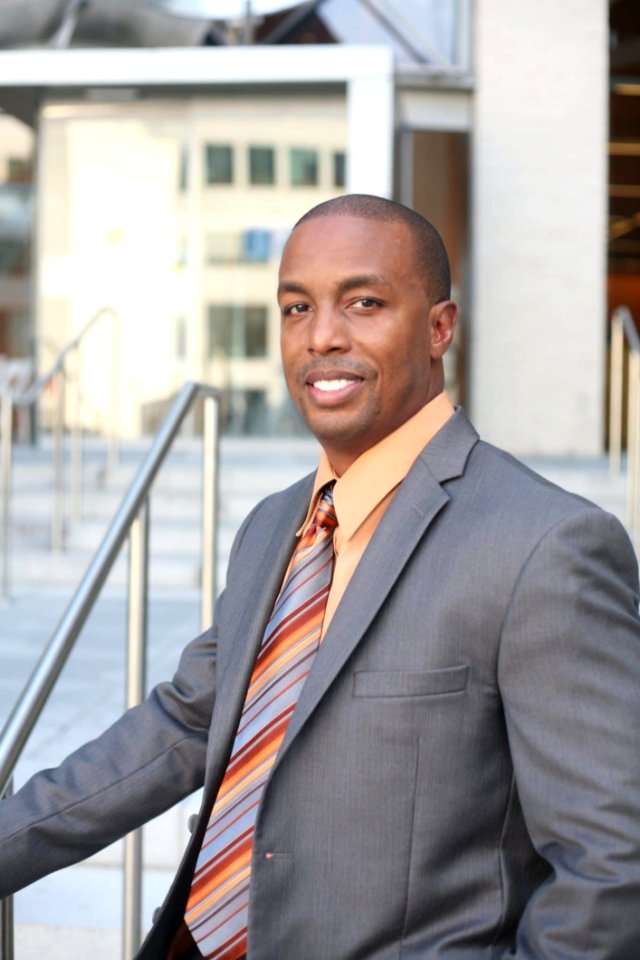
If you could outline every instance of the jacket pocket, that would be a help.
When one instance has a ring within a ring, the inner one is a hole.
[[[354,697],[382,698],[387,697],[421,697],[462,692],[467,688],[470,667],[467,663],[423,672],[408,671],[359,671],[354,674]]]

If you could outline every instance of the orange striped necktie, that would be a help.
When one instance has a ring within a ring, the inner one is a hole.
[[[333,535],[337,522],[332,495],[333,483],[324,488],[314,518],[295,549],[287,576],[266,628],[250,682],[229,762],[212,811],[196,866],[184,918],[203,956],[209,960],[237,960],[246,953],[250,876],[254,829],[259,805],[264,789],[319,644],[333,570]]]

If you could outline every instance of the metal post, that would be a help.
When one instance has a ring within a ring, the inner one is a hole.
[[[66,374],[64,368],[59,373],[57,384],[57,399],[54,423],[53,442],[53,463],[54,485],[52,523],[52,549],[57,550],[63,550],[65,545],[64,490],[64,442],[66,391]]]
[[[12,397],[8,394],[4,394],[0,402],[1,446],[1,489],[2,511],[2,598],[6,600],[10,599],[10,552],[11,530],[11,482],[12,460],[12,432],[13,410]]]
[[[245,5],[245,10],[242,27],[242,44],[249,45],[253,43],[254,35],[254,25],[252,13],[252,5],[251,0],[246,0]]]
[[[82,415],[82,398],[80,377],[81,373],[80,353],[81,348],[79,344],[76,354],[75,378],[73,395],[74,407],[71,442],[71,516],[76,521],[80,521],[82,514],[83,484],[83,438]]]
[[[202,513],[203,530],[202,537],[201,589],[201,629],[206,631],[213,621],[213,613],[217,592],[217,520],[218,498],[219,448],[219,397],[205,396],[203,404],[204,423],[203,428],[203,448]]]
[[[609,462],[611,474],[619,474],[621,466],[622,431],[623,388],[624,352],[624,330],[621,318],[614,312],[611,329],[609,401]]]
[[[147,497],[131,527],[130,536],[128,599],[128,624],[126,706],[130,708],[141,702],[145,694],[146,676],[148,568],[149,501]],[[138,830],[125,837],[124,867],[123,956],[126,960],[136,954],[142,941],[142,830]]]
[[[639,434],[640,430],[640,357],[632,348],[629,352],[628,369],[628,441],[627,446],[628,522],[632,537],[637,546],[638,540],[638,487],[640,466],[639,462],[640,440]]]
[[[111,401],[111,413],[108,434],[107,469],[111,474],[119,462],[120,420],[120,391],[121,369],[121,319],[119,313],[112,311]]]
[[[73,520],[80,520],[82,516],[82,485],[83,463],[82,397],[82,341],[78,341],[75,353],[75,360],[73,374],[73,414],[71,418],[71,480],[70,484],[71,500],[71,508],[70,513]]]
[[[14,924],[13,897],[8,897],[0,902],[0,960],[14,960]],[[5,797],[11,796],[13,792],[13,782],[11,778],[4,794]]]

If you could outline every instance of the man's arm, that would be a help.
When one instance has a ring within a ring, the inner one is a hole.
[[[208,732],[215,695],[215,653],[216,631],[213,627],[186,646],[172,682],[158,685],[143,704],[129,711],[102,735],[74,752],[58,767],[35,774],[15,796],[0,802],[0,899],[53,871],[83,859],[156,816],[202,785]]]
[[[640,631],[637,610],[637,566],[629,540],[616,520],[598,510],[589,508],[555,525],[539,543],[522,572],[505,620],[499,663],[499,678],[518,791],[527,826],[537,851],[550,864],[552,872],[530,901],[518,929],[516,957],[528,960],[629,960],[640,955]]]

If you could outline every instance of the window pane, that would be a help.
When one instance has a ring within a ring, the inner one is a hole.
[[[223,263],[238,263],[242,258],[242,254],[241,233],[229,231],[219,231],[207,233],[205,237],[205,256],[206,262],[210,264]]]
[[[254,185],[272,185],[275,181],[275,157],[273,148],[267,147],[250,147],[249,154],[249,163],[250,183]]]
[[[205,158],[206,180],[207,184],[228,184],[233,182],[233,160],[232,147],[228,145],[207,144],[205,150]]]
[[[224,432],[233,435],[245,435],[264,436],[268,429],[268,410],[265,391],[259,390],[231,388],[226,394],[226,403],[223,403],[222,426]]]
[[[188,187],[189,165],[189,155],[187,146],[182,146],[180,150],[179,160],[179,164],[178,187],[180,192],[185,192]]]
[[[211,359],[227,358],[232,355],[233,311],[233,307],[228,305],[210,305],[208,309],[207,326],[207,356]]]
[[[28,373],[34,353],[34,326],[31,290],[31,261],[33,202],[32,169],[33,131],[24,124],[0,111],[0,366],[3,356],[9,358],[5,373],[10,378],[15,378],[17,388],[27,385],[30,378]],[[51,334],[43,339],[43,361],[47,366],[51,361],[46,341],[55,339]],[[55,338],[60,345],[65,341]],[[64,228],[58,233],[64,235]],[[71,333],[66,332],[65,340]]]
[[[252,263],[264,263],[269,261],[271,253],[271,235],[268,230],[253,229],[244,232],[242,236],[243,244],[242,258],[244,262]]]
[[[31,168],[31,164],[30,160],[25,158],[9,157],[7,160],[7,181],[14,183],[30,183],[32,178]]]
[[[291,185],[296,186],[308,185],[313,186],[318,185],[318,155],[316,150],[292,148],[290,152],[290,173]]]
[[[209,359],[234,358],[238,359],[262,357],[267,356],[267,333],[268,311],[266,306],[221,305],[217,304],[208,306],[207,329],[207,351]]]
[[[335,187],[344,187],[346,183],[346,156],[344,152],[335,152],[333,155],[333,182]]]
[[[266,307],[260,306],[250,306],[246,308],[244,333],[245,349],[245,355],[248,357],[265,357],[267,354],[267,311]]]

